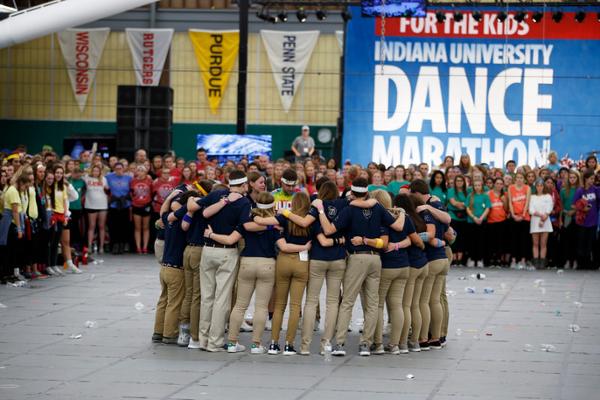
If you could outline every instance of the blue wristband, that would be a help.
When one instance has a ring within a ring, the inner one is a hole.
[[[193,220],[193,218],[187,214],[186,213],[183,217],[183,221],[191,224]]]

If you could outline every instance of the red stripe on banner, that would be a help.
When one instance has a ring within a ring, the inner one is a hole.
[[[575,12],[564,12],[561,21],[557,23],[552,18],[553,12],[545,12],[539,24],[532,20],[533,12],[528,12],[525,20],[520,23],[513,19],[517,12],[510,12],[507,19],[503,22],[498,20],[498,11],[481,11],[481,21],[477,21],[472,17],[473,11],[461,11],[463,18],[459,23],[454,20],[452,11],[440,10],[446,14],[446,21],[438,23],[436,19],[436,11],[428,11],[427,17],[419,18],[385,18],[385,36],[419,37],[428,38],[501,38],[524,39],[575,39],[600,40],[600,24],[595,13],[588,12],[582,23],[575,21]],[[382,18],[376,17],[375,34],[381,37],[382,31]]]

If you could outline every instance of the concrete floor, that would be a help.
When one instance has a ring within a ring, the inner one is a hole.
[[[482,271],[474,269],[453,269],[448,278],[451,323],[447,347],[442,350],[395,356],[358,357],[356,353],[357,333],[350,334],[348,346],[351,355],[328,362],[316,354],[308,357],[254,356],[247,354],[216,354],[151,343],[154,309],[158,294],[158,266],[151,256],[107,256],[102,264],[88,266],[85,274],[32,282],[29,288],[0,287],[0,399],[245,399],[342,399],[346,400],[411,399],[596,399],[600,388],[600,272],[566,271],[519,271],[492,269],[483,271],[488,276],[482,281],[469,279],[470,274]],[[483,287],[494,287],[495,293],[483,294]],[[554,346],[552,351],[542,351],[542,343]],[[250,334],[242,334],[241,343],[248,344]],[[569,329],[570,323],[580,325],[578,333]],[[475,295],[465,292],[467,286],[476,287]],[[96,327],[86,328],[87,321],[95,322]],[[318,339],[312,344],[315,354]]]

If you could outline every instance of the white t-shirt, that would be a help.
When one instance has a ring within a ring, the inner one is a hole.
[[[98,210],[108,210],[108,197],[103,189],[108,186],[105,177],[103,177],[100,179],[91,177],[87,175],[83,177],[86,185],[86,190],[85,209]]]

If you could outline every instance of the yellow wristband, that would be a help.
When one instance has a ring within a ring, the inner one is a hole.
[[[383,248],[384,243],[382,239],[378,238],[375,241],[375,247],[379,249]]]
[[[285,209],[282,211],[282,215],[286,218],[289,218],[289,216],[291,213],[292,212],[287,209]]]

